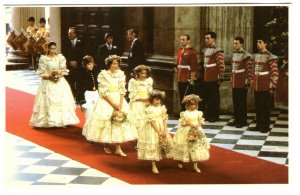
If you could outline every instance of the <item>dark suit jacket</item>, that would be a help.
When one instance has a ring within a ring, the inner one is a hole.
[[[63,44],[62,51],[63,55],[66,57],[67,63],[67,68],[71,71],[73,71],[73,68],[71,68],[68,62],[71,61],[76,61],[77,63],[77,67],[82,67],[82,58],[87,54],[85,54],[83,42],[81,40],[77,39],[77,41],[74,48],[72,45],[72,43],[69,39],[66,43]]]
[[[99,67],[102,71],[102,69],[106,69],[105,60],[109,55],[119,55],[119,51],[117,47],[113,45],[112,49],[110,50],[108,49],[106,44],[104,44],[99,46],[96,54],[96,63]]]
[[[132,48],[130,50],[128,57],[128,61],[129,69],[131,70],[137,66],[145,63],[144,50],[142,43],[142,42],[137,39],[133,44]]]
[[[84,95],[85,91],[89,90],[90,91],[94,91],[93,88],[94,86],[96,91],[98,88],[98,86],[97,77],[100,71],[96,65],[92,71],[89,71],[84,68],[80,68],[78,71],[78,73],[80,76],[77,81],[78,81],[76,91],[76,101],[80,104],[84,104],[85,102],[86,104]],[[91,76],[93,75],[93,77]],[[92,72],[92,75],[91,74]]]

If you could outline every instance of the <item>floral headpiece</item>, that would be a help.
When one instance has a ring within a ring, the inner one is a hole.
[[[120,64],[121,63],[121,59],[120,56],[116,55],[109,55],[105,60],[105,64],[108,65],[110,61],[111,63],[113,60],[117,60]]]
[[[153,89],[150,95],[150,98],[159,97],[162,99],[164,99],[166,95],[165,96],[165,92],[157,90],[154,89],[154,91]]]
[[[193,100],[197,102],[197,103],[203,100],[199,97],[199,96],[194,94],[190,94],[190,95],[185,96],[183,99],[182,103],[184,104],[189,102]]]
[[[151,70],[150,67],[143,64],[139,65],[138,66],[134,68],[134,72],[136,73],[142,71],[142,70],[146,70],[149,74]]]

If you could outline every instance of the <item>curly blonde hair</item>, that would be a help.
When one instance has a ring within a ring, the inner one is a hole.
[[[188,108],[191,103],[191,101],[195,101],[197,105],[201,100],[202,102],[202,100],[199,96],[194,94],[190,94],[190,95],[185,96],[182,101],[182,104],[185,104],[185,108],[188,109]],[[198,106],[197,107],[198,109]]]
[[[139,77],[139,73],[144,70],[146,70],[147,76],[147,78],[150,77],[150,73],[151,71],[150,67],[143,64],[141,64],[139,65],[133,69],[134,77],[138,78]]]
[[[112,64],[113,60],[117,60],[120,66],[121,61],[121,57],[116,55],[110,55],[105,59],[105,63],[108,68],[110,68],[111,64]]]
[[[150,94],[149,100],[152,105],[154,98],[157,98],[161,100],[162,101],[164,100],[166,96],[165,92],[157,90],[154,89]]]

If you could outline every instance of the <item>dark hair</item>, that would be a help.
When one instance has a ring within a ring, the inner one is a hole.
[[[195,101],[197,105],[196,109],[197,108],[198,110],[198,106],[199,102],[203,101],[202,100],[200,96],[193,94],[192,94],[185,96],[183,99],[182,104],[185,104],[185,108],[188,109],[191,104],[192,101]]]
[[[69,31],[73,31],[77,36],[77,32],[75,27],[71,27],[67,30]]]
[[[157,90],[153,90],[150,94],[149,99],[150,103],[153,104],[153,100],[156,98],[161,100],[162,102],[165,98],[165,92]]]
[[[239,41],[240,44],[244,44],[244,39],[240,36],[238,36],[233,39]]]
[[[51,41],[48,43],[47,49],[48,48],[47,54],[49,54],[49,51],[51,47],[51,46],[55,45],[56,47],[57,45],[55,42]]]
[[[29,21],[35,22],[35,18],[31,16],[26,20]]]
[[[138,30],[134,29],[130,29],[126,32],[130,35],[135,35],[133,36],[138,37]]]
[[[46,23],[46,21],[44,17],[41,17],[39,21],[39,23]]]
[[[190,36],[187,34],[183,34],[180,36],[186,36],[188,41],[189,39],[190,41]]]
[[[83,57],[82,63],[83,67],[87,67],[85,66],[90,63],[94,63],[94,60],[92,56],[88,55],[87,55]]]
[[[208,35],[212,36],[210,37],[216,39],[217,36],[215,32],[211,31],[208,32],[204,34],[206,35],[204,36]]]
[[[110,37],[112,38],[113,37],[112,33],[108,32],[109,33],[106,33],[104,37],[105,41]]]
[[[134,75],[138,78],[139,77],[139,73],[143,71],[144,70],[146,70],[147,78],[150,76],[151,69],[149,69],[151,68],[143,64],[141,64],[135,68],[134,68],[133,72],[134,70]]]
[[[261,35],[263,36],[259,36],[258,35],[257,40],[262,40],[266,45],[268,43],[269,39],[267,36]]]
[[[117,60],[119,63],[120,66],[121,60],[120,56],[115,55],[111,55],[105,59],[105,63],[108,69],[109,69],[113,61],[113,60]]]

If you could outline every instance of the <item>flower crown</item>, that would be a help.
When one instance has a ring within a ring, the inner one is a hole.
[[[162,97],[160,98],[164,99],[166,95],[165,96],[165,92],[157,90],[154,89],[154,91],[153,89],[150,95],[150,97]]]
[[[138,66],[134,68],[134,72],[136,73],[141,71],[144,70],[145,70],[149,72],[151,71],[150,67],[142,64],[140,65],[138,65]]]
[[[110,55],[105,59],[105,63],[107,66],[109,62],[111,62],[116,59],[118,61],[121,63],[121,57],[117,55]]]
[[[190,95],[185,96],[182,101],[183,105],[185,103],[187,103],[193,100],[197,102],[197,103],[203,100],[199,97],[199,96],[194,94],[190,94]]]

